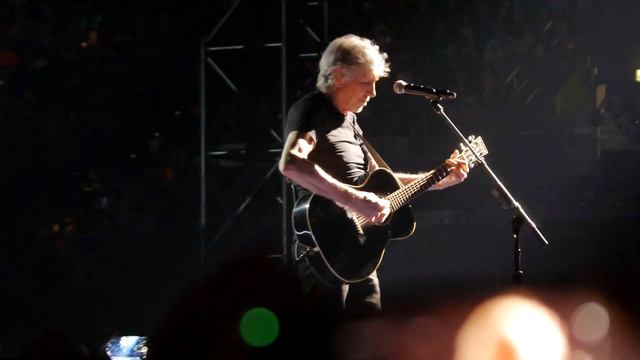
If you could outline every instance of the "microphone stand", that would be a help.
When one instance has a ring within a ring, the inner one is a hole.
[[[514,266],[513,279],[514,285],[518,286],[522,284],[523,276],[524,273],[521,267],[521,256],[522,250],[520,244],[519,234],[521,225],[525,223],[529,225],[539,239],[545,245],[549,245],[549,243],[523,208],[514,198],[492,170],[484,158],[480,156],[472,147],[468,140],[459,130],[445,112],[443,107],[438,101],[442,99],[433,100],[428,97],[424,97],[430,100],[435,112],[439,115],[444,118],[451,128],[460,138],[462,142],[474,155],[485,170],[493,180],[496,186],[494,194],[498,196],[501,201],[509,207],[515,208],[517,213],[512,220],[512,236],[514,240]]]

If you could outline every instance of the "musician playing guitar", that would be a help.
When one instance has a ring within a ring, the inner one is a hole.
[[[303,97],[294,104],[289,111],[286,130],[288,134],[279,163],[280,172],[295,184],[298,198],[311,193],[319,199],[327,199],[354,216],[355,228],[359,229],[362,222],[379,226],[393,216],[392,202],[379,194],[356,187],[364,182],[371,173],[379,169],[381,165],[365,144],[362,132],[356,120],[356,116],[376,94],[376,82],[382,77],[388,76],[389,66],[386,55],[371,40],[353,35],[346,35],[333,40],[324,52],[320,61],[316,91]],[[366,315],[381,309],[380,289],[376,272],[377,264],[364,271],[365,277],[360,279],[354,271],[354,281],[345,281],[344,277],[337,276],[338,281],[330,284],[318,277],[311,261],[314,256],[318,260],[321,251],[312,243],[305,247],[308,251],[296,261],[302,276],[302,287],[314,297],[322,296],[323,306],[328,306],[331,310],[356,315]],[[460,159],[456,149],[449,159],[445,160],[446,174],[428,189],[438,190],[460,183],[466,178],[469,168],[466,161]],[[399,188],[425,176],[423,174],[393,173]],[[333,248],[330,239],[326,248]],[[366,242],[366,238],[362,236],[361,241]],[[321,231],[327,230],[325,225]]]

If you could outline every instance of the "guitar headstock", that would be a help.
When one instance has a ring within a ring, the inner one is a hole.
[[[478,161],[481,161],[484,156],[488,154],[488,151],[481,137],[476,137],[472,134],[468,139],[472,149],[479,155],[480,159],[478,159],[470,149],[463,144],[460,144],[461,151],[460,156],[461,159],[466,160],[470,168],[474,167]]]

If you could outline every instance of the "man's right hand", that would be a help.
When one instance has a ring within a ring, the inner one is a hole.
[[[351,193],[351,200],[347,205],[347,207],[363,216],[374,224],[380,224],[384,222],[391,212],[391,205],[389,201],[373,193],[356,190]]]
[[[302,133],[294,131],[288,135],[279,164],[279,169],[281,173],[292,181],[317,194],[332,200],[342,207],[349,209],[359,214],[376,225],[384,222],[391,212],[389,201],[370,192],[360,191],[342,183],[333,178],[317,165],[306,159],[315,146],[315,140],[312,132]]]

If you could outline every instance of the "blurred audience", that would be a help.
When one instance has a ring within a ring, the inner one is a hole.
[[[148,360],[179,359],[260,359],[285,358],[328,359],[333,358],[330,342],[335,325],[321,316],[321,307],[316,307],[314,299],[303,297],[295,274],[285,269],[279,260],[256,254],[228,261],[185,293],[171,308],[149,342]],[[263,309],[263,317],[254,318],[245,329],[242,324],[247,314],[254,309]]]

